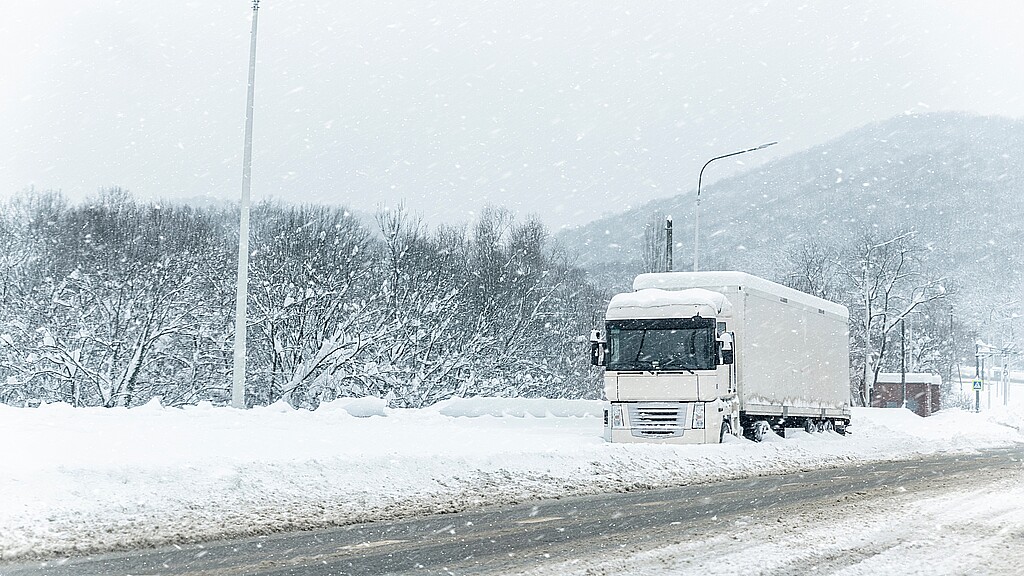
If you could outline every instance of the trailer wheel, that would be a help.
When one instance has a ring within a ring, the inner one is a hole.
[[[823,424],[823,431],[826,432],[831,432],[835,430],[835,428],[834,424],[832,420],[825,420]]]
[[[820,431],[819,426],[810,418],[804,419],[804,431],[809,434],[813,434],[814,433]]]
[[[767,434],[770,433],[771,428],[767,421],[762,420],[754,423],[753,438],[755,442],[762,442]]]
[[[732,433],[730,422],[724,420],[721,428],[720,439],[720,443],[724,443],[726,436]]]

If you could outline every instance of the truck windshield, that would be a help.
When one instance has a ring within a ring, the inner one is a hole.
[[[637,370],[680,371],[707,370],[716,368],[715,341],[715,320],[696,317],[687,319],[654,319],[620,320],[607,322],[608,363],[606,369],[624,371]]]

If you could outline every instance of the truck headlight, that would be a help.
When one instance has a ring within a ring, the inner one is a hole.
[[[622,412],[622,407],[613,405],[611,408],[612,424],[612,428],[620,428],[624,427],[624,420]]]
[[[692,428],[697,429],[703,429],[705,426],[705,403],[695,403],[694,405],[692,423]]]

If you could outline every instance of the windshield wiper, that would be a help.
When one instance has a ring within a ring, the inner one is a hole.
[[[682,369],[694,375],[696,367],[692,367],[686,364],[679,362],[670,362],[660,367],[663,370],[675,370]]]
[[[640,342],[638,348],[636,355],[634,359],[634,365],[639,364],[639,360],[642,352],[645,339],[647,331],[647,329],[643,329]]]

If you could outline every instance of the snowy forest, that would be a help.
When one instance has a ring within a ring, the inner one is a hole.
[[[617,288],[574,264],[573,253],[534,219],[518,221],[508,209],[486,208],[471,225],[429,227],[405,209],[379,210],[369,225],[340,207],[263,202],[253,207],[248,312],[247,404],[266,405],[280,400],[308,409],[339,397],[377,396],[397,407],[420,407],[456,396],[480,395],[567,398],[601,398],[601,374],[588,364],[586,335],[599,325],[607,299]],[[5,202],[0,228],[0,402],[19,405],[61,401],[77,406],[138,406],[158,397],[166,405],[228,402],[231,381],[238,218],[237,208],[141,203],[122,189],[110,189],[79,205],[54,192],[27,192]],[[801,239],[780,254],[768,279],[846,305],[851,311],[851,402],[865,405],[868,385],[883,371],[917,370],[941,374],[947,386],[959,376],[958,358],[970,358],[979,330],[953,311],[956,281],[939,273],[933,252],[913,230],[872,228],[852,239]],[[657,215],[650,215],[637,248],[639,272],[664,270],[664,232]]]
[[[598,398],[599,374],[589,366],[585,341],[605,298],[537,220],[517,221],[507,209],[487,208],[470,225],[429,228],[404,209],[380,210],[369,226],[340,207],[265,202],[253,206],[248,314],[247,404],[264,405],[281,400],[306,409],[343,396],[377,396],[397,407],[420,407],[457,395],[532,396]],[[60,401],[77,406],[138,406],[158,397],[168,407],[199,402],[227,403],[230,393],[238,232],[238,209],[141,203],[122,189],[109,189],[84,203],[72,204],[60,194],[27,192],[3,203],[0,230],[0,402],[18,405]]]

